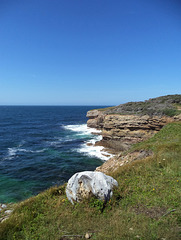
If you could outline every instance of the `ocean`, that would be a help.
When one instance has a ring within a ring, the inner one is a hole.
[[[102,154],[102,147],[98,147],[88,146],[87,143],[94,143],[102,138],[100,135],[91,134],[99,131],[89,128],[88,129],[86,124],[87,120],[86,115],[87,111],[93,109],[102,107],[100,106],[0,106],[0,203],[18,202],[27,198],[33,196],[50,187],[56,185],[60,185],[66,182],[74,173],[87,170],[95,170],[96,167],[100,165],[109,158]]]

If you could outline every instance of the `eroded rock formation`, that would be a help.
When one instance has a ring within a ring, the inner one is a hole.
[[[129,162],[140,158],[140,156],[145,155],[138,152],[136,152],[126,157],[122,157],[121,152],[129,149],[131,145],[140,142],[149,138],[159,131],[160,131],[162,127],[171,122],[177,121],[181,121],[181,95],[169,95],[142,102],[133,102],[124,104],[114,107],[104,109],[92,110],[87,113],[87,117],[90,119],[86,122],[88,127],[96,128],[101,130],[102,140],[96,143],[95,145],[101,145],[107,148],[111,153],[116,154],[114,158],[112,158],[106,162],[101,166],[96,169],[98,170],[107,173],[111,170],[112,171],[118,167],[123,165]],[[150,153],[147,155],[150,156]]]
[[[87,122],[88,127],[92,127],[97,128],[102,130],[102,136],[103,138],[99,144],[112,149],[119,151],[125,150],[129,148],[133,144],[147,139],[157,132],[165,125],[170,122],[176,121],[174,117],[161,116],[153,116],[145,115],[141,116],[137,115],[121,115],[117,114],[111,115],[103,114],[97,110],[95,115],[93,110],[88,112],[87,116],[91,118]],[[91,116],[91,112],[94,114]]]

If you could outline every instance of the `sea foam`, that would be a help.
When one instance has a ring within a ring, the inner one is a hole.
[[[11,159],[15,157],[17,155],[18,155],[19,152],[32,153],[41,153],[47,150],[45,149],[35,150],[31,150],[15,147],[11,148],[8,148],[8,157]]]
[[[87,156],[94,157],[98,158],[104,161],[108,160],[109,158],[113,156],[105,151],[103,146],[95,146],[95,143],[98,141],[102,140],[102,135],[96,135],[101,133],[101,130],[98,130],[94,128],[91,128],[87,127],[87,124],[82,124],[80,125],[71,125],[63,126],[64,129],[75,132],[76,135],[88,136],[90,139],[81,144],[80,148],[75,149],[75,151],[76,151]]]
[[[99,130],[92,128],[87,127],[87,124],[81,124],[79,125],[69,125],[63,126],[64,129],[69,130],[75,132],[80,135],[89,135],[93,133],[101,133],[101,130]]]

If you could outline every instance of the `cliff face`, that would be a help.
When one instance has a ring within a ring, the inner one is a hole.
[[[133,161],[142,159],[143,158],[149,157],[153,154],[152,151],[147,151],[143,150],[129,153],[125,156],[123,153],[124,150],[128,150],[132,144],[140,142],[149,138],[159,131],[160,131],[162,127],[168,123],[176,121],[181,121],[181,114],[177,116],[173,117],[163,116],[153,116],[145,115],[141,116],[135,115],[121,115],[115,114],[109,115],[98,110],[88,111],[87,115],[89,119],[87,123],[88,127],[98,128],[102,130],[102,140],[94,145],[100,145],[106,147],[108,151],[114,154],[114,156],[108,160],[102,165],[95,169],[99,171],[109,174],[110,170],[112,172],[116,171],[119,167],[129,163]]]
[[[87,123],[88,127],[98,128],[102,130],[102,135],[103,139],[96,145],[102,145],[108,148],[113,149],[118,152],[128,149],[132,144],[140,142],[149,138],[154,134],[160,130],[166,124],[174,121],[181,120],[181,95],[177,94],[178,95],[169,95],[151,99],[147,100],[143,102],[131,102],[119,105],[120,106],[111,107],[103,109],[92,110],[87,113],[87,116],[89,119]]]
[[[170,95],[166,96],[160,97],[148,100],[144,102],[131,102],[119,105],[119,106],[96,110],[92,110],[87,113],[88,120],[87,125],[89,127],[96,128],[102,130],[102,140],[94,145],[101,145],[107,148],[107,150],[115,155],[107,161],[101,166],[96,169],[96,171],[101,171],[105,173],[109,173],[109,171],[115,171],[118,167],[133,161],[144,158],[148,157],[153,154],[151,151],[147,151],[143,150],[129,153],[126,155],[122,154],[124,150],[128,150],[132,144],[140,142],[149,138],[159,131],[160,131],[162,127],[168,123],[176,121],[181,121],[181,95]]]
[[[170,122],[176,121],[174,117],[161,116],[153,116],[145,115],[141,116],[135,115],[120,115],[116,114],[112,115],[108,115],[98,110],[88,111],[87,116],[89,119],[87,123],[88,127],[98,128],[102,130],[102,136],[103,138],[99,144],[117,151],[122,151],[127,149],[133,144],[147,139],[157,132],[165,125]]]

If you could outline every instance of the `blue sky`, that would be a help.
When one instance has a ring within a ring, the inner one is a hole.
[[[181,94],[181,3],[177,0],[71,0],[0,0],[0,105],[116,105],[129,101],[138,101],[169,94]]]

